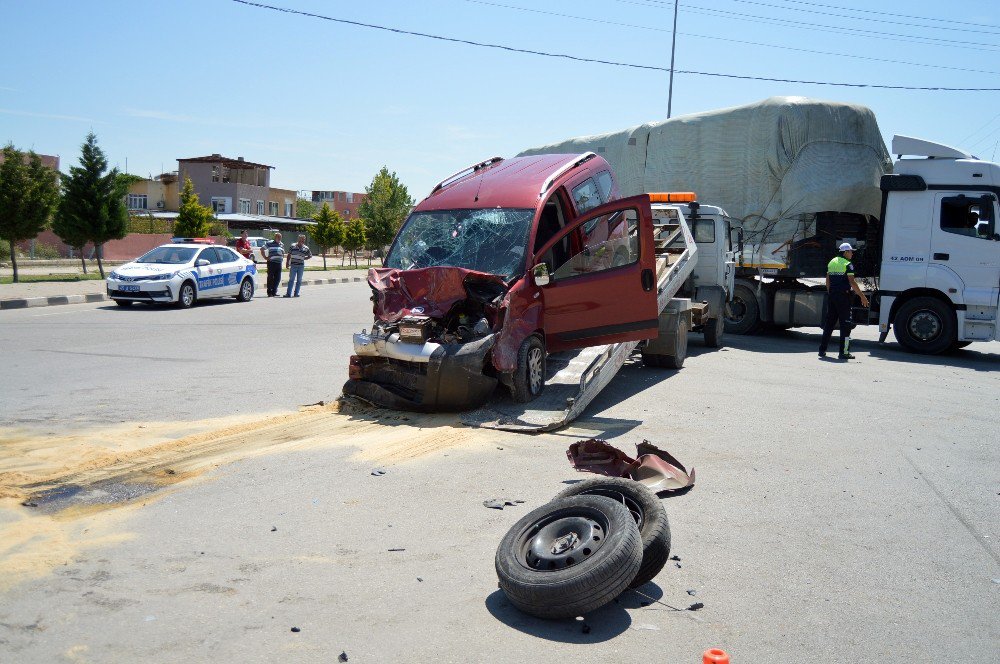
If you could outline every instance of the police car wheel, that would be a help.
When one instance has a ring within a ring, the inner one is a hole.
[[[245,302],[249,301],[253,298],[254,290],[253,281],[249,278],[245,278],[241,284],[237,300],[241,302]]]
[[[196,295],[194,287],[191,282],[184,282],[180,289],[178,299],[178,305],[182,308],[188,308],[192,306],[196,299]]]

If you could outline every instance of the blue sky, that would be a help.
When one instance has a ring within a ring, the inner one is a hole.
[[[438,180],[475,161],[574,136],[616,130],[667,117],[668,74],[459,45],[274,12],[223,0],[122,1],[0,0],[7,56],[0,58],[0,142],[61,156],[63,171],[75,163],[86,132],[94,130],[111,163],[141,175],[176,169],[176,158],[218,153],[274,165],[272,184],[283,188],[361,190],[383,164],[396,171],[418,201]],[[899,85],[1000,88],[1000,5],[982,0],[875,2],[859,0],[682,0],[679,15],[676,68],[779,78]],[[269,0],[271,4],[344,19],[547,52],[662,67],[669,66],[672,0],[551,0],[337,2],[332,0]],[[985,158],[1000,154],[1000,92],[919,92],[738,80],[677,73],[674,84],[673,116],[748,103],[774,95],[796,95],[863,104],[873,108],[886,141],[896,132],[961,146]]]

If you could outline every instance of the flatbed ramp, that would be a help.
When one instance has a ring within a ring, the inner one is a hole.
[[[546,358],[547,372],[545,387],[541,395],[529,403],[515,403],[506,395],[479,408],[462,414],[460,418],[463,425],[524,433],[538,433],[558,429],[574,421],[614,377],[640,342],[634,341],[586,348],[575,351],[551,354]],[[665,310],[695,267],[697,248],[685,222],[658,224],[654,240],[657,259],[657,300],[660,313]],[[684,236],[683,248],[673,247],[674,241]]]

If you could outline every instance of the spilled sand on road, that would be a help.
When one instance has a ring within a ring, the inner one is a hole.
[[[167,487],[198,476],[221,465],[261,455],[316,448],[346,446],[358,448],[351,460],[387,465],[403,463],[460,445],[478,445],[495,438],[496,432],[462,427],[454,414],[402,414],[344,401],[325,405],[306,406],[296,412],[273,415],[254,420],[227,418],[184,423],[168,422],[134,423],[101,429],[78,431],[66,436],[31,436],[22,431],[0,430],[0,589],[25,579],[43,575],[57,565],[66,564],[87,548],[110,545],[130,537],[120,529],[128,512],[164,493],[149,493],[149,487]],[[63,507],[55,511],[45,511],[45,497],[70,487],[80,492],[107,484],[144,486],[142,498]],[[39,507],[23,507],[22,502],[39,502]]]

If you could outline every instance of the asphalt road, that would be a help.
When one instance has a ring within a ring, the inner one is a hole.
[[[947,357],[921,358],[875,344],[872,331],[859,329],[850,365],[816,359],[817,331],[729,339],[726,350],[707,350],[692,340],[688,361],[680,372],[627,366],[571,430],[546,435],[484,434],[448,425],[448,419],[411,422],[358,414],[359,428],[425,441],[418,451],[396,441],[382,453],[377,443],[301,446],[226,464],[158,494],[109,523],[84,515],[64,547],[71,553],[46,573],[0,591],[0,662],[250,661],[330,662],[343,651],[352,662],[698,661],[706,647],[723,646],[737,662],[931,662],[996,661],[1000,636],[1000,439],[1000,343],[980,345]],[[346,371],[350,332],[370,324],[366,287],[355,284],[312,287],[299,299],[214,304],[187,311],[72,305],[55,312],[9,311],[0,316],[0,420],[23,432],[97,431],[114,424],[280,411],[336,396]],[[690,494],[666,500],[677,557],[653,583],[580,621],[539,621],[517,613],[497,590],[492,558],[497,542],[518,517],[582,476],[571,470],[563,454],[568,442],[599,434],[628,451],[645,437],[697,469],[698,483]],[[494,496],[524,499],[526,504],[496,512],[481,505]],[[0,525],[15,523],[29,508],[4,510]],[[674,611],[697,601],[705,603],[701,611]],[[100,525],[106,538],[85,542]]]

